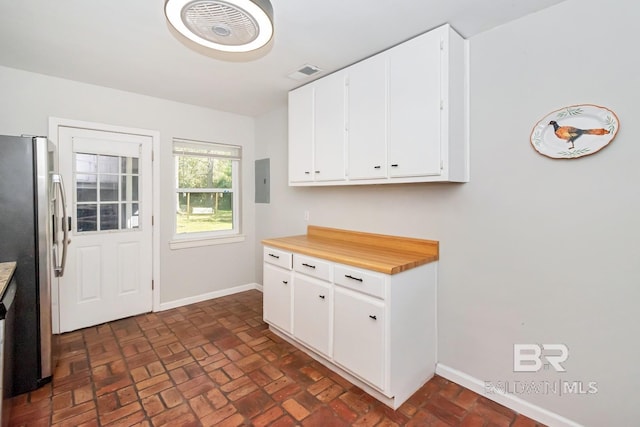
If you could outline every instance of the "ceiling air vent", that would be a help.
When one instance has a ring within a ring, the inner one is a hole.
[[[295,71],[288,75],[289,78],[296,80],[303,80],[308,78],[324,70],[312,65],[305,64]]]

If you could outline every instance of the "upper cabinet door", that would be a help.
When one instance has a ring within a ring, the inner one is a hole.
[[[345,71],[339,71],[315,82],[315,112],[314,171],[315,181],[345,180],[345,148],[346,132],[345,128],[346,76]]]
[[[389,69],[388,90],[389,125],[388,134],[388,164],[390,177],[404,177],[434,175],[440,175],[441,171],[441,69],[441,42],[444,32],[435,30],[388,50]]]
[[[349,179],[361,179],[386,178],[387,174],[386,150],[387,128],[387,55],[380,54],[349,67],[348,72],[348,147]]]
[[[289,92],[289,182],[306,182],[313,181],[314,172],[313,165],[314,109],[314,86],[308,85]]]

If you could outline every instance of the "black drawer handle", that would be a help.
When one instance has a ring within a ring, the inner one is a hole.
[[[397,167],[400,165],[396,164],[391,164],[391,167]]]
[[[325,295],[319,295],[319,299],[320,298],[324,300],[325,299]]]
[[[361,282],[363,282],[363,279],[361,278],[354,277],[350,275],[345,275],[346,278],[354,280]]]
[[[315,173],[318,174],[321,172],[318,170],[316,170]]]
[[[284,281],[283,279],[282,283],[286,285],[287,283],[288,285],[288,281]]]
[[[302,263],[303,266],[314,269],[316,268],[316,266],[305,263]]]
[[[310,172],[308,171],[303,172],[306,174],[310,174]]]
[[[377,316],[373,315],[369,315],[370,318],[374,320],[377,320]]]
[[[375,167],[374,165],[374,169],[379,169],[382,167],[380,165],[376,165]]]
[[[279,256],[269,253],[268,255],[271,257],[278,259],[280,258]]]

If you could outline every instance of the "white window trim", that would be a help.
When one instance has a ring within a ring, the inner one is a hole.
[[[215,157],[223,158],[227,157],[237,162],[237,167],[232,167],[232,181],[235,187],[233,205],[233,229],[207,232],[177,234],[177,218],[175,214],[173,216],[173,238],[169,242],[169,246],[171,250],[176,250],[223,244],[228,244],[242,242],[246,239],[246,235],[241,234],[241,191],[240,172],[242,165],[242,149],[240,146],[210,142],[190,140],[178,138],[173,138],[173,150],[174,160],[177,153],[176,144],[180,146],[187,146],[201,148],[209,148],[207,146],[228,147],[233,154],[229,156],[220,155]],[[178,197],[177,178],[176,173],[178,168],[174,167],[174,181],[176,186],[173,189],[173,206],[176,206]]]

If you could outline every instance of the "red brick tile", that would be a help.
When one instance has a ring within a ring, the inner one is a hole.
[[[229,404],[204,417],[200,420],[203,426],[216,426],[225,419],[236,413],[236,408],[231,404]]]
[[[328,404],[336,414],[341,418],[349,423],[353,423],[358,417],[358,413],[353,410],[348,406],[342,400],[338,399],[335,399]]]
[[[420,426],[443,427],[451,425],[470,426],[537,427],[541,425],[437,375],[425,384],[395,412],[366,393],[274,334],[262,320],[262,295],[255,290],[161,312],[141,315],[62,335],[57,338],[59,357],[52,384],[13,399],[10,426],[139,426],[231,426],[252,424],[259,427],[316,426]]]
[[[159,396],[154,394],[143,399],[141,401],[145,411],[148,416],[151,417],[158,414],[166,409],[162,401]]]
[[[129,416],[137,412],[141,411],[142,407],[138,401],[137,401],[127,405],[119,408],[111,412],[100,414],[100,421],[102,425],[113,423],[113,422]]]
[[[159,393],[164,403],[167,408],[172,408],[182,403],[184,399],[181,393],[177,389],[172,387]]]
[[[272,422],[281,417],[284,413],[280,407],[276,406],[266,410],[266,411],[252,419],[252,425],[255,427],[264,427],[271,424]]]
[[[300,421],[307,417],[310,413],[305,407],[301,405],[294,399],[289,399],[281,403],[282,407],[294,418],[298,421]]]
[[[345,427],[349,425],[346,421],[336,416],[336,414],[327,407],[323,407],[306,418],[301,424],[305,427]]]

